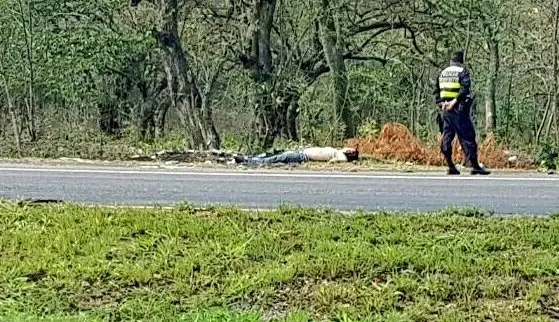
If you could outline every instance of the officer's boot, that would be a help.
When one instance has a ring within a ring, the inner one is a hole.
[[[444,156],[448,167],[447,174],[450,175],[459,175],[460,173],[460,172],[456,167],[452,159],[451,155],[449,155],[445,153]]]
[[[452,166],[448,168],[447,173],[449,175],[460,175],[460,171],[454,166]]]
[[[472,167],[471,174],[474,175],[489,175],[491,172],[482,168],[478,162],[477,157],[476,159],[475,157],[471,159],[471,163]]]

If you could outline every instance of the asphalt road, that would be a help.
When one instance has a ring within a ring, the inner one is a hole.
[[[467,173],[454,178],[439,174],[403,174],[377,173],[363,174],[280,171],[272,172],[208,170],[153,169],[64,166],[60,167],[9,165],[0,165],[0,198],[8,199],[31,198],[51,198],[80,203],[114,205],[171,205],[185,201],[199,205],[216,204],[234,204],[244,208],[268,208],[283,204],[310,206],[330,206],[342,210],[357,210],[433,211],[450,206],[476,206],[500,214],[546,214],[559,213],[559,177],[543,175],[496,174],[485,177],[471,176]]]

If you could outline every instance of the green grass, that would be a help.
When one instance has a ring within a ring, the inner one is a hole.
[[[36,321],[39,317],[49,321],[149,320],[154,321],[258,321],[262,320],[301,321],[315,320],[352,321],[554,321],[559,312],[559,219],[555,217],[487,217],[476,211],[447,211],[434,214],[415,214],[399,215],[383,213],[344,215],[325,210],[282,208],[268,213],[250,213],[231,208],[218,208],[202,211],[185,206],[170,210],[87,208],[75,206],[21,207],[0,203],[0,319],[4,321]]]

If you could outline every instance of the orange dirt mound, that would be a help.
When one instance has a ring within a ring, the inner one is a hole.
[[[360,153],[369,155],[375,159],[413,162],[418,164],[440,166],[446,165],[442,156],[439,146],[441,138],[440,134],[437,135],[435,142],[423,146],[420,141],[414,136],[408,128],[401,124],[397,123],[390,123],[383,126],[382,130],[377,136],[365,139],[349,139],[348,146],[359,149]],[[479,144],[478,151],[480,161],[488,167],[495,168],[529,168],[533,166],[526,163],[519,163],[511,164],[505,152],[506,148],[497,144],[495,137],[490,134],[484,141]],[[453,143],[453,157],[456,163],[462,163],[463,155],[461,147],[456,138]]]

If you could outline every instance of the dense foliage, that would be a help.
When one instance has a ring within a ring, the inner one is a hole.
[[[52,146],[70,141],[90,142],[127,138],[134,143],[167,140],[189,148],[209,148],[232,147],[248,149],[271,147],[278,139],[317,144],[335,144],[359,134],[367,125],[400,122],[422,139],[432,138],[437,130],[432,92],[433,81],[438,71],[446,65],[453,51],[461,49],[466,52],[467,65],[472,70],[476,100],[475,119],[480,135],[494,133],[500,141],[516,147],[556,144],[559,139],[559,101],[557,53],[558,0],[495,0],[485,1],[461,0],[450,3],[439,0],[376,1],[354,0],[253,0],[247,1],[183,0],[95,0],[0,0],[0,107],[3,117],[0,121],[0,139],[20,153],[25,145],[43,141]]]

